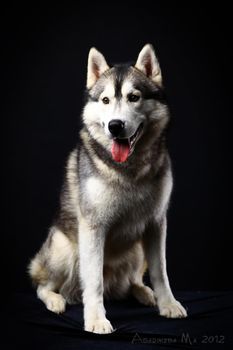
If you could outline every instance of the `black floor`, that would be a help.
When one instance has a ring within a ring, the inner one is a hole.
[[[65,314],[57,315],[47,310],[41,301],[36,298],[35,294],[15,294],[11,302],[11,308],[7,307],[7,312],[2,316],[3,324],[7,326],[7,330],[2,328],[4,333],[1,342],[1,349],[19,349],[20,345],[24,349],[40,350],[79,349],[148,349],[153,347],[157,349],[210,348],[229,349],[233,348],[233,292],[178,292],[174,294],[187,309],[189,315],[187,319],[179,319],[173,320],[160,317],[155,309],[143,306],[134,300],[106,302],[107,316],[116,330],[111,335],[96,335],[83,331],[82,305],[68,306]]]

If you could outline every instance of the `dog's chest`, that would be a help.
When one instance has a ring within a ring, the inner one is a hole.
[[[95,177],[93,176],[86,180],[85,199],[84,198],[85,208],[94,221],[109,225],[120,226],[124,224],[125,229],[128,225],[136,231],[141,228],[147,220],[148,217],[151,216],[155,207],[156,199],[156,189],[154,185],[149,183],[141,185],[133,185],[124,186],[120,184],[115,184],[111,185],[102,180],[100,177]]]

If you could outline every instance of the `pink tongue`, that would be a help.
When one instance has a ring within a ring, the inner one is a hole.
[[[130,147],[129,144],[118,143],[117,141],[113,140],[112,148],[111,151],[113,159],[117,162],[125,162],[127,159],[130,151]]]

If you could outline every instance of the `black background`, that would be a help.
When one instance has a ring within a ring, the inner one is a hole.
[[[169,212],[167,249],[168,271],[173,290],[220,290],[232,288],[231,267],[232,262],[231,187],[232,176],[230,167],[231,159],[232,78],[231,29],[230,9],[213,3],[209,6],[198,3],[174,4],[154,1],[137,3],[127,1],[123,3],[97,2],[99,4],[75,2],[71,5],[37,6],[10,5],[1,10],[2,84],[1,115],[2,129],[3,221],[1,236],[5,243],[1,249],[1,278],[8,280],[6,291],[30,289],[30,283],[26,273],[26,266],[45,238],[58,202],[65,160],[76,141],[83,102],[83,92],[85,87],[87,55],[91,46],[96,46],[110,63],[134,60],[145,43],[153,43],[160,61],[173,120],[169,136],[169,147],[174,169],[174,189]]]

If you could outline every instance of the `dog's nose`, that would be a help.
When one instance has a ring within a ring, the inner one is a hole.
[[[119,135],[124,128],[124,122],[118,119],[114,119],[110,121],[108,125],[109,130],[114,137],[120,136]]]

